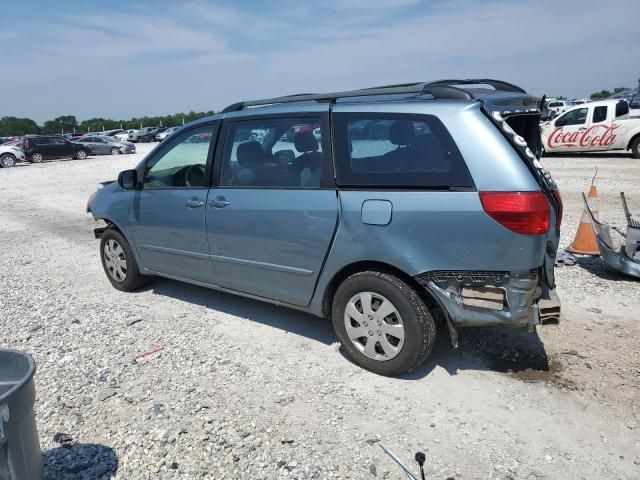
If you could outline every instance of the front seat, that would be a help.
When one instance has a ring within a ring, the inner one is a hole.
[[[312,132],[305,131],[297,133],[294,140],[294,145],[296,150],[303,153],[294,160],[291,172],[292,182],[297,184],[302,187],[319,187],[321,182],[321,177],[323,154],[318,151],[319,145],[317,140]]]
[[[260,166],[264,164],[266,160],[266,156],[259,142],[253,141],[238,144],[236,155],[237,160],[240,168],[237,173],[235,184],[242,186],[250,186],[255,185],[257,180]]]

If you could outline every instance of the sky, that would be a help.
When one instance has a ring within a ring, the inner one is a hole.
[[[446,78],[497,78],[517,84],[534,94],[582,97],[600,89],[637,85],[640,77],[640,0],[330,0],[324,1],[254,0],[168,1],[86,0],[30,1],[0,0],[3,25],[0,36],[0,117],[8,115],[32,118],[40,123],[60,115],[73,114],[80,120],[95,117],[126,119],[136,116],[169,114],[181,111],[219,110],[236,101],[305,92],[322,92]]]

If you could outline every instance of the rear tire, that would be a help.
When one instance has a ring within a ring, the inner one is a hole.
[[[128,242],[125,238],[117,229],[110,227],[105,230],[102,235],[100,245],[100,255],[103,268],[108,279],[114,288],[122,291],[129,292],[138,289],[148,281],[148,277],[141,274],[131,248]]]
[[[81,150],[77,150],[75,154],[75,158],[79,160],[83,160],[87,158],[87,153],[85,150],[79,149]]]
[[[378,374],[388,376],[395,376],[410,372],[420,366],[431,352],[436,336],[435,322],[426,305],[412,287],[399,278],[389,273],[373,271],[358,272],[344,280],[338,288],[333,299],[332,320],[336,335],[348,357],[359,366]]]
[[[6,153],[0,156],[0,167],[5,168],[9,168],[14,167],[16,163],[16,159],[12,154]]]
[[[632,156],[637,159],[640,159],[640,136],[639,136],[632,142],[631,149]]]
[[[36,152],[37,153],[33,153],[29,158],[29,161],[32,163],[41,163],[44,159],[44,157],[42,153]]]

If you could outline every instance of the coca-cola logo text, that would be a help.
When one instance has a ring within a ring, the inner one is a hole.
[[[553,130],[548,139],[547,143],[550,148],[559,146],[572,147],[607,147],[613,144],[616,138],[615,130],[620,126],[616,124],[610,125],[594,125],[583,131],[564,131],[562,126]]]

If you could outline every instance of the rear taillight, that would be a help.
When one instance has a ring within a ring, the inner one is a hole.
[[[550,222],[550,206],[543,192],[480,192],[479,194],[482,205],[486,213],[503,226],[515,232],[523,234],[544,234],[549,230]]]
[[[563,214],[563,204],[559,190],[553,190],[552,192],[552,196],[553,196],[557,204],[558,210],[557,208],[556,227],[557,231],[560,232],[560,230]]]

